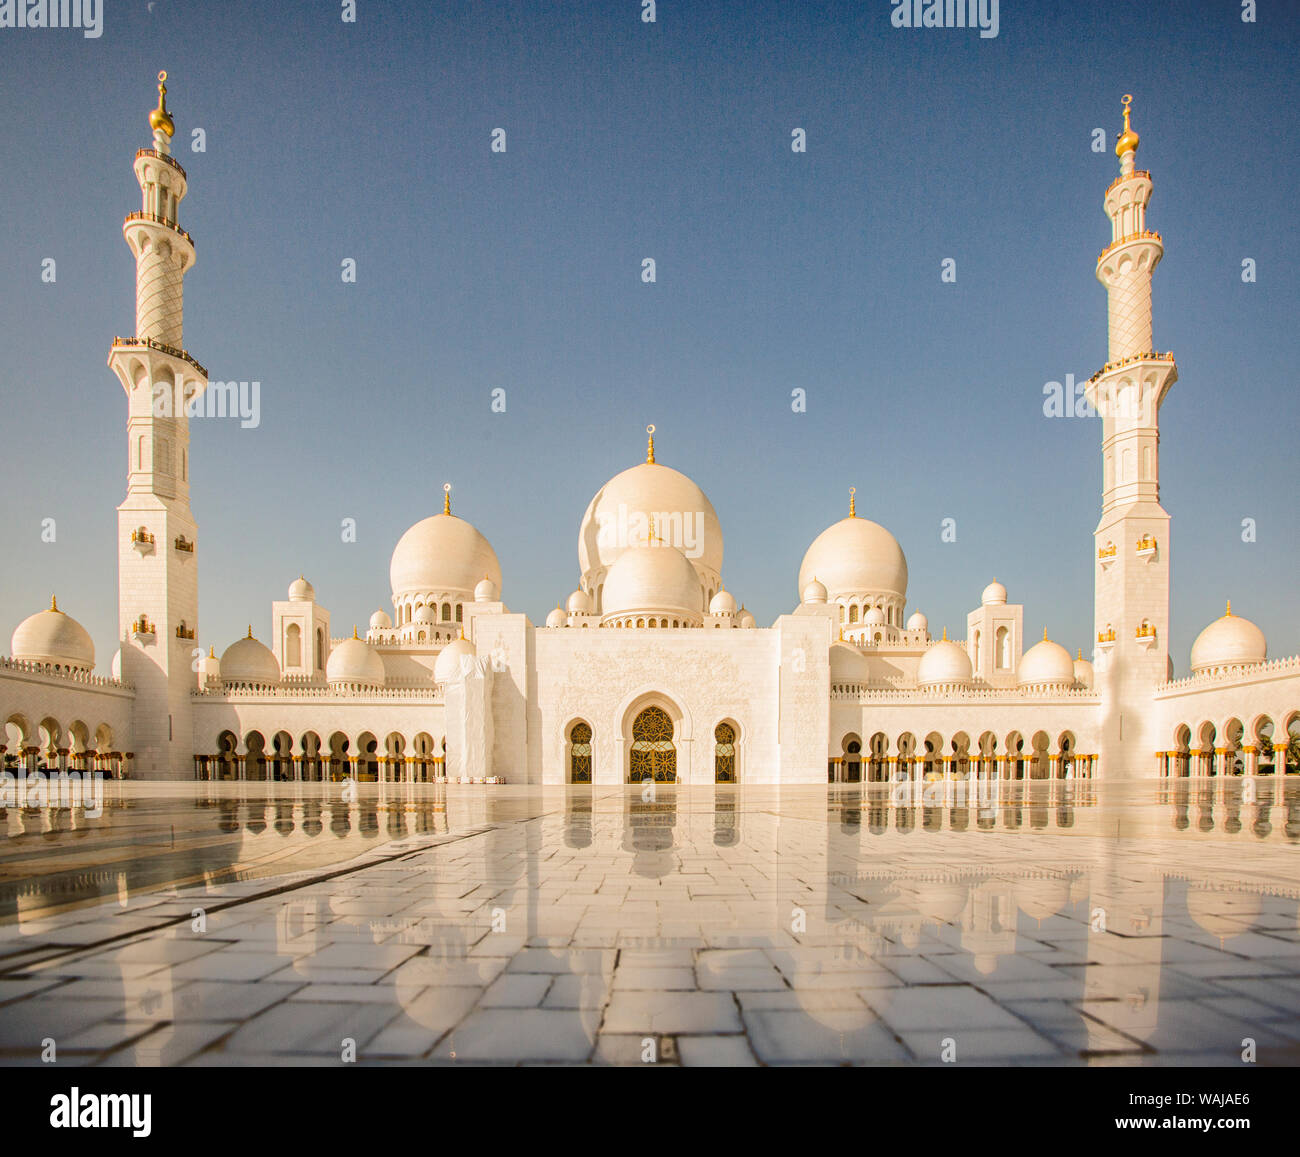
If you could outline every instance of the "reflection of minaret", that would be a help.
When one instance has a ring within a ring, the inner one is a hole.
[[[1159,502],[1158,409],[1178,375],[1172,355],[1156,353],[1153,344],[1151,279],[1164,251],[1160,236],[1146,228],[1145,212],[1152,192],[1151,174],[1134,168],[1139,138],[1129,125],[1129,96],[1124,96],[1124,130],[1116,146],[1121,174],[1106,192],[1104,208],[1112,224],[1112,240],[1099,257],[1095,274],[1107,289],[1109,305],[1109,351],[1106,365],[1087,385],[1086,396],[1103,421],[1103,510],[1095,535],[1095,618],[1098,682],[1106,707],[1103,737],[1109,754],[1122,742],[1127,753],[1116,757],[1122,771],[1132,773],[1135,759],[1156,749],[1155,738],[1146,734],[1150,689],[1167,678],[1171,542],[1169,518]]]
[[[207,385],[206,371],[183,348],[183,278],[196,262],[194,244],[178,223],[178,207],[187,190],[186,172],[169,154],[174,125],[166,108],[165,73],[159,73],[159,105],[150,113],[154,147],[138,150],[133,167],[142,193],[142,209],[127,216],[123,235],[137,262],[137,309],[134,336],[114,339],[108,363],[127,394],[128,476],[126,497],[119,507],[119,633],[123,679],[135,685],[131,738],[140,772],[177,778],[193,778],[193,739],[190,709],[198,604],[194,522],[189,503],[187,404],[201,396]]]

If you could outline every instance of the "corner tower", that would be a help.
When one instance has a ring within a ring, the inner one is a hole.
[[[1152,689],[1167,678],[1171,544],[1170,517],[1159,503],[1158,410],[1178,374],[1172,353],[1156,353],[1153,342],[1151,280],[1164,251],[1161,237],[1147,228],[1146,211],[1153,187],[1150,173],[1134,167],[1139,138],[1130,126],[1130,95],[1123,96],[1124,129],[1115,147],[1121,173],[1106,191],[1104,209],[1112,225],[1112,240],[1097,259],[1096,275],[1109,293],[1109,350],[1106,364],[1087,384],[1086,395],[1103,422],[1103,498],[1101,518],[1095,532],[1095,616],[1097,672],[1106,708],[1104,737],[1126,764],[1121,774],[1146,766],[1132,759],[1154,748],[1154,738],[1143,735]]]
[[[154,146],[137,151],[133,169],[142,192],[142,208],[127,215],[122,232],[137,264],[135,335],[114,338],[108,363],[127,394],[128,473],[126,498],[118,508],[119,618],[123,678],[135,686],[131,739],[139,772],[152,777],[189,778],[194,773],[190,695],[197,682],[194,672],[198,615],[195,524],[189,505],[187,408],[207,389],[207,371],[183,349],[183,278],[195,264],[195,245],[178,223],[178,208],[188,189],[185,171],[169,153],[174,124],[166,106],[166,73],[159,73],[158,106],[149,113]]]

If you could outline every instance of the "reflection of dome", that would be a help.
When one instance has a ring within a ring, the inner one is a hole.
[[[1059,685],[1068,687],[1074,683],[1074,661],[1062,645],[1045,638],[1024,653],[1017,670],[1017,678],[1020,686]]]
[[[548,613],[545,625],[549,628],[561,628],[567,625],[568,617],[563,608],[558,606]]]
[[[408,595],[452,593],[471,594],[485,576],[500,590],[501,572],[497,556],[487,539],[471,524],[449,513],[443,513],[417,522],[404,533],[393,552],[390,567],[392,592],[395,599]]]
[[[1217,938],[1224,939],[1250,931],[1262,911],[1262,899],[1259,894],[1240,890],[1222,891],[1204,887],[1189,887],[1187,891],[1187,911],[1200,927]]]
[[[499,600],[500,591],[498,586],[486,574],[474,588],[474,597],[476,602],[495,602]]]
[[[578,589],[571,593],[566,604],[566,609],[569,614],[590,614],[592,609],[590,596],[585,591]]]
[[[915,611],[907,620],[907,629],[911,631],[928,631],[928,617],[919,611]]]
[[[52,597],[50,609],[38,612],[22,621],[14,632],[11,641],[11,657],[16,660],[88,671],[94,668],[94,646],[90,635],[78,621],[58,609],[56,601]]]
[[[687,476],[671,468],[648,461],[624,471],[608,481],[593,497],[581,522],[578,547],[579,565],[585,589],[600,583],[599,572],[611,567],[628,548],[644,537],[649,517],[656,518],[657,533],[672,545],[698,554],[690,560],[697,573],[695,610],[704,607],[699,588],[712,586],[722,570],[723,542],[720,524],[713,506],[699,486]],[[601,611],[608,611],[602,594]]]
[[[476,651],[472,643],[462,637],[446,645],[439,654],[434,666],[434,678],[436,682],[445,683],[453,681],[460,677],[463,666],[463,660],[475,659]]]
[[[366,642],[356,637],[354,632],[354,637],[346,640],[331,650],[326,667],[327,680],[332,683],[350,683],[377,686],[382,686],[385,680],[385,671],[383,663],[377,652]]]
[[[391,628],[392,624],[391,618],[382,608],[376,610],[372,615],[370,619],[369,624],[372,629],[386,629]]]
[[[298,579],[293,581],[288,588],[288,598],[292,601],[314,601],[315,593],[313,585],[301,575]]]
[[[1007,599],[1007,592],[1005,586],[996,580],[995,580],[982,591],[981,602],[985,606],[1006,604]]]
[[[1046,877],[1020,880],[1015,884],[1014,895],[1018,907],[1029,917],[1040,921],[1054,916],[1064,908],[1069,901],[1070,884],[1067,879]]]
[[[1229,604],[1227,613],[1207,626],[1197,637],[1191,649],[1191,668],[1194,673],[1257,663],[1266,659],[1266,640],[1262,631],[1250,620],[1233,615]]]
[[[220,669],[223,683],[253,683],[257,684],[278,683],[280,678],[279,665],[272,651],[253,637],[250,628],[247,637],[236,641],[226,649],[220,659]]]
[[[734,614],[737,609],[736,601],[729,591],[720,588],[710,602],[709,611],[713,615]]]
[[[843,642],[836,642],[831,646],[829,655],[830,677],[831,684],[852,683],[863,683],[868,681],[870,674],[869,662],[856,647]]]
[[[1088,660],[1083,659],[1081,649],[1073,665],[1075,682],[1086,688],[1092,688],[1094,681],[1094,671],[1093,664]]]
[[[909,890],[912,891],[911,902],[913,909],[928,920],[941,924],[955,922],[967,906],[969,889],[967,885],[957,882],[944,882],[916,881]]]
[[[905,599],[908,579],[908,568],[901,548],[891,533],[875,522],[851,516],[834,524],[818,536],[807,550],[800,568],[798,586],[801,592],[814,575],[826,585],[830,599],[871,594],[886,594]]]
[[[965,649],[953,641],[945,639],[928,648],[922,656],[917,669],[917,683],[923,686],[932,685],[966,684],[972,680],[972,665]]]
[[[644,613],[684,618],[697,625],[701,622],[699,578],[695,569],[681,551],[672,546],[658,542],[638,545],[621,553],[606,574],[602,599],[603,616],[606,620]]]
[[[827,603],[828,593],[826,586],[814,576],[807,584],[802,587],[801,598],[802,603],[814,604]]]

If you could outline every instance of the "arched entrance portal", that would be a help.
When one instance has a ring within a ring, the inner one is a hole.
[[[736,735],[735,728],[727,722],[722,722],[715,728],[715,783],[736,783]]]
[[[661,707],[649,706],[637,715],[632,726],[632,742],[630,756],[629,781],[637,784],[649,778],[656,782],[676,782],[676,749],[673,743],[673,721]]]
[[[590,784],[592,780],[592,728],[586,723],[580,720],[570,729],[570,765],[571,769],[570,782],[577,784]]]

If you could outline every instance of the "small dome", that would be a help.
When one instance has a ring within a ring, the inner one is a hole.
[[[331,650],[326,667],[326,678],[331,683],[344,683],[383,686],[385,679],[385,669],[381,658],[371,645],[357,637],[354,632],[353,638],[346,640]]]
[[[753,629],[756,625],[754,616],[742,606],[737,619],[737,626],[742,629]]]
[[[1250,620],[1233,615],[1229,604],[1227,613],[1207,626],[1198,636],[1191,649],[1191,670],[1195,673],[1264,662],[1267,653],[1266,640],[1262,631]]]
[[[248,635],[227,647],[220,659],[220,670],[223,681],[228,684],[274,684],[280,681],[280,671],[278,663],[272,651],[253,637],[250,628]]]
[[[437,621],[436,610],[434,606],[430,604],[425,604],[416,608],[412,616],[412,622],[422,624],[432,624]]]
[[[11,641],[11,657],[16,660],[88,671],[94,668],[94,645],[90,635],[79,622],[58,609],[56,600],[52,598],[50,608],[28,617],[14,631]]]
[[[869,626],[876,625],[886,625],[886,618],[884,612],[878,607],[873,606],[867,610],[862,620],[864,624]]]
[[[566,609],[569,614],[589,614],[592,610],[591,598],[585,591],[578,589],[571,593],[567,600]]]
[[[1073,664],[1075,682],[1083,687],[1091,689],[1094,683],[1094,670],[1093,665],[1090,661],[1083,658],[1080,650]]]
[[[110,669],[112,678],[118,680],[122,679],[122,656],[120,648],[114,654]],[[213,663],[217,662],[214,658]]]
[[[370,618],[369,625],[371,629],[389,629],[392,625],[391,617],[381,608],[376,610]]]
[[[710,601],[709,608],[710,614],[717,615],[734,614],[738,608],[733,595],[721,587]]]
[[[660,542],[641,544],[623,551],[607,572],[601,600],[605,619],[644,611],[658,615],[669,614],[699,622],[701,601],[699,577],[694,567],[681,551],[672,546]]]
[[[546,627],[551,628],[561,628],[567,626],[568,616],[565,610],[558,606],[548,614],[546,621]]]
[[[917,681],[921,686],[933,686],[970,683],[972,678],[972,666],[966,650],[957,643],[945,638],[926,650],[918,664]]]
[[[983,606],[998,605],[1004,605],[1007,601],[1007,592],[1005,586],[995,579],[982,591],[981,602]]]
[[[844,642],[836,642],[831,646],[829,654],[830,680],[831,684],[856,683],[866,683],[870,676],[870,668],[868,660],[856,647]]]
[[[799,585],[802,590],[814,575],[825,583],[830,598],[869,594],[885,594],[901,598],[906,596],[908,577],[907,563],[898,542],[889,531],[875,522],[851,515],[823,531],[807,549],[800,568]]]
[[[288,598],[292,601],[314,601],[315,593],[313,585],[301,575],[298,579],[293,581],[288,588]]]
[[[911,631],[928,631],[928,617],[918,610],[911,615],[907,621],[907,629]]]
[[[439,653],[434,670],[434,678],[436,682],[447,683],[458,679],[462,673],[466,660],[473,660],[477,654],[473,644],[462,636],[449,644]]]
[[[1045,638],[1024,653],[1017,671],[1017,678],[1019,686],[1055,685],[1068,687],[1075,682],[1074,661],[1060,644]]]
[[[501,590],[501,573],[497,556],[487,539],[470,523],[446,511],[416,523],[404,533],[395,548],[390,562],[390,580],[394,599],[436,592],[454,592],[468,596],[485,575]]]
[[[801,599],[803,603],[819,604],[828,602],[828,592],[826,586],[815,577],[803,587]]]
[[[499,602],[500,592],[499,588],[486,574],[483,579],[479,581],[474,590],[474,597],[476,602]]]

